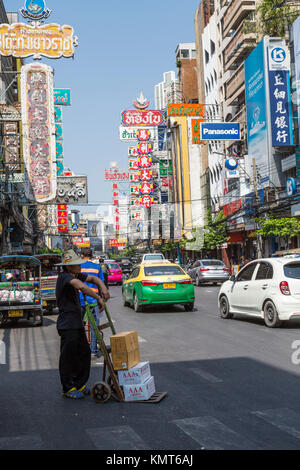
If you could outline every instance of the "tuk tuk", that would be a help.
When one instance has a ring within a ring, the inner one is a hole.
[[[57,254],[45,254],[41,255],[36,255],[36,258],[40,260],[41,264],[41,287],[42,305],[49,315],[53,312],[53,309],[57,307],[56,300],[56,284],[59,272],[58,271],[58,267],[57,265],[61,263],[61,255]]]
[[[8,320],[18,321],[20,319],[25,319],[32,320],[34,326],[40,326],[43,322],[43,316],[41,294],[41,262],[36,258],[31,256],[17,255],[8,255],[0,257],[0,272],[1,276],[0,283],[0,327],[5,324]]]

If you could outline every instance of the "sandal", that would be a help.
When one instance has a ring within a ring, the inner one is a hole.
[[[63,394],[65,396],[63,397],[74,399],[80,399],[84,398],[84,394],[79,391],[75,388],[72,388],[67,392]]]

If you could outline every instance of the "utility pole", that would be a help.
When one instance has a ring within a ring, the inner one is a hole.
[[[252,159],[253,171],[253,183],[255,195],[255,207],[256,205],[255,212],[255,218],[259,217],[258,216],[259,199],[257,185],[257,171],[255,158]],[[257,243],[257,259],[262,258],[263,254],[262,253],[262,238],[260,234],[258,233],[259,225],[257,221],[256,222],[256,229],[257,235],[256,239]]]

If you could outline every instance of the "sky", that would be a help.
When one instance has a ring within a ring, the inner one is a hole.
[[[63,108],[64,148],[64,162],[76,175],[88,175],[89,204],[112,201],[111,183],[106,183],[104,179],[105,168],[109,168],[111,161],[117,161],[120,168],[128,168],[127,144],[120,141],[119,136],[120,117],[123,110],[133,108],[132,101],[143,91],[144,96],[151,100],[150,108],[154,108],[154,86],[163,80],[163,72],[176,69],[175,49],[179,43],[195,42],[194,23],[194,15],[201,0],[129,0],[125,2],[121,0],[94,0],[90,1],[70,0],[47,0],[46,5],[53,12],[46,22],[72,26],[78,41],[74,59],[41,60],[54,68],[54,82],[56,88],[71,88],[72,106]],[[6,11],[18,11],[24,6],[25,0],[4,0]],[[20,14],[19,22],[28,22]],[[32,59],[26,59],[26,63],[31,63]],[[94,211],[92,204],[88,210]]]

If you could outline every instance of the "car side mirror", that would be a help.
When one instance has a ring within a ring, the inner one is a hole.
[[[235,282],[236,280],[235,274],[234,276],[233,274],[230,278],[231,283],[232,282]]]

